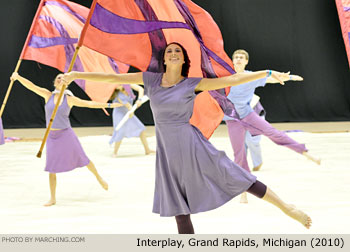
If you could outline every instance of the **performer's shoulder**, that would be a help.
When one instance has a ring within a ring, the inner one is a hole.
[[[163,73],[160,73],[147,71],[145,72],[143,72],[143,78],[144,84],[149,84],[153,83],[158,80],[158,79],[162,77]]]
[[[162,76],[163,74],[164,73],[157,72],[145,71],[144,73],[143,71],[143,76]]]

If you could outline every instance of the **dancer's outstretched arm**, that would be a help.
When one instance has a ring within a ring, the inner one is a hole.
[[[289,73],[283,73],[275,71],[265,70],[261,71],[238,73],[229,76],[217,78],[204,78],[200,81],[196,87],[196,90],[200,91],[209,90],[214,90],[223,88],[242,84],[263,78],[270,75],[274,79],[278,81],[279,83],[284,84],[283,79],[289,79]]]
[[[284,77],[281,79],[285,82],[286,81],[303,81],[303,78],[301,76],[297,75],[289,75],[289,76],[289,78]],[[266,83],[274,84],[275,83],[281,83],[275,79],[271,77],[269,77],[268,79],[267,77]],[[288,73],[289,74],[289,71]]]
[[[123,106],[123,104],[119,103],[105,103],[93,101],[83,100],[77,97],[68,96],[68,105],[71,107],[75,106],[79,107],[94,108],[113,108]]]
[[[16,72],[14,72],[10,78],[12,81],[16,81],[17,80],[24,86],[28,89],[40,96],[42,97],[47,101],[51,95],[51,92],[48,90],[44,88],[42,88],[36,85],[27,79],[21,76]]]
[[[115,84],[139,84],[143,85],[143,81],[142,72],[136,73],[115,74],[99,73],[95,73],[79,72],[74,71],[64,74],[62,81],[63,80],[64,81],[68,84],[75,80],[76,79],[81,79],[93,81],[97,82],[101,82]]]

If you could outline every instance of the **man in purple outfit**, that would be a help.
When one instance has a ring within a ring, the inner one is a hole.
[[[287,134],[272,127],[268,122],[257,115],[250,106],[250,102],[253,98],[254,92],[257,87],[264,87],[266,83],[277,83],[273,78],[264,78],[240,85],[231,87],[230,92],[227,97],[235,106],[236,111],[239,116],[240,120],[239,120],[225,116],[224,119],[226,122],[231,143],[234,152],[235,162],[243,168],[250,172],[247,160],[245,145],[245,137],[247,129],[253,136],[258,135],[265,135],[277,144],[287,147],[305,156],[316,163],[320,164],[320,160],[310,155],[304,144],[299,143],[287,136]],[[249,54],[244,50],[236,50],[232,57],[235,70],[238,73],[247,72],[245,68],[249,60]],[[301,81],[304,79],[297,75],[291,75],[289,80],[297,81]],[[243,193],[241,199],[241,203],[247,203],[246,193]]]

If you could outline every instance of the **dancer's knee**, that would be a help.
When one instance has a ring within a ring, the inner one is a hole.
[[[250,188],[248,188],[247,192],[248,192],[259,198],[263,198],[266,193],[267,189],[267,186],[258,180],[256,180],[256,182],[252,184]]]

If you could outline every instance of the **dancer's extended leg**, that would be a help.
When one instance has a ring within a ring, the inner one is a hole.
[[[313,156],[314,155],[311,155],[308,151],[304,151],[306,152],[303,152],[303,155],[312,161],[318,164],[319,166],[321,163],[321,159]]]
[[[251,112],[249,115],[242,119],[242,123],[246,128],[253,135],[258,135],[262,134],[268,137],[274,142],[279,145],[287,147],[297,152],[306,156],[304,153],[307,153],[308,151],[304,144],[300,144],[288,136],[285,132],[277,130],[273,127],[265,120],[260,117],[255,113]],[[320,163],[319,159],[312,157],[312,159],[310,154],[309,159],[319,164]]]
[[[98,173],[95,167],[95,166],[91,160],[87,166],[88,169],[93,173],[100,184],[103,188],[103,189],[108,190],[108,185],[102,178]]]
[[[296,220],[309,229],[311,227],[312,221],[310,217],[306,214],[300,210],[299,210],[294,206],[290,204],[287,204],[280,199],[274,192],[265,185],[259,181],[258,180],[246,191],[250,193],[251,193],[260,198],[276,206],[280,209],[287,215]]]

